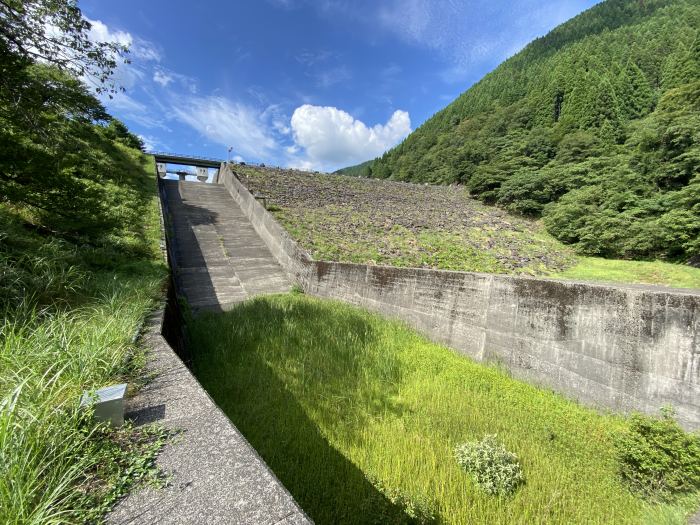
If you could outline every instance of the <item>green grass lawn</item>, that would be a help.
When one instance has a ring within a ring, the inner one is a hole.
[[[621,282],[660,285],[683,288],[700,288],[700,268],[695,268],[685,265],[675,264],[659,261],[632,261],[608,259],[589,257],[578,257],[575,265],[563,271],[549,274],[553,277],[577,280],[608,282]]]
[[[408,523],[421,520],[460,524],[603,523],[681,523],[698,500],[696,495],[670,504],[650,505],[630,493],[619,478],[613,445],[615,437],[629,424],[624,418],[588,409],[550,392],[513,379],[499,369],[480,365],[424,338],[405,326],[341,303],[290,294],[253,299],[224,314],[202,314],[190,326],[196,376],[316,523]],[[522,460],[526,482],[511,498],[490,497],[481,492],[457,465],[452,453],[457,444],[493,433]]]
[[[0,524],[31,524],[99,522],[109,506],[137,480],[156,479],[151,462],[165,435],[152,428],[112,430],[91,421],[77,408],[82,391],[127,381],[133,385],[139,381],[144,354],[132,339],[144,318],[161,296],[167,269],[159,250],[160,226],[152,157],[116,144],[119,155],[111,159],[116,176],[104,182],[113,198],[109,212],[121,217],[118,228],[101,237],[89,239],[60,235],[39,221],[31,208],[0,204]]]
[[[700,268],[659,261],[629,261],[581,256],[546,232],[541,222],[510,214],[501,209],[472,199],[464,188],[407,184],[390,181],[236,165],[235,170],[253,192],[266,195],[272,212],[297,242],[316,259],[404,267],[423,267],[450,270],[553,277],[578,280],[664,285],[673,287],[700,288]]]

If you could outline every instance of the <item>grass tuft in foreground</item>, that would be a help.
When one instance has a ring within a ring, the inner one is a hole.
[[[629,427],[629,420],[582,407],[551,392],[514,380],[501,370],[479,365],[427,340],[405,326],[341,303],[311,299],[298,293],[253,299],[224,314],[202,314],[191,325],[195,372],[202,383],[316,523],[431,523],[482,524],[545,523],[683,523],[689,511],[698,504],[698,495],[693,492],[665,503],[651,503],[635,495],[622,481],[615,444]],[[509,498],[486,495],[453,457],[456,445],[497,433],[499,442],[520,460],[525,481]]]

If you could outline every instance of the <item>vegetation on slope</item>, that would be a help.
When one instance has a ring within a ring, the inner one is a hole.
[[[0,522],[9,524],[98,522],[108,507],[136,481],[158,479],[152,461],[164,438],[163,431],[153,428],[115,430],[95,423],[88,412],[77,408],[82,392],[121,382],[138,382],[143,355],[133,338],[161,290],[167,270],[159,249],[160,225],[152,159],[140,152],[140,141],[106,113],[101,104],[74,75],[88,73],[99,82],[115,63],[107,52],[117,51],[111,43],[103,49],[87,40],[85,22],[73,1],[20,1],[0,1],[0,267]],[[51,26],[59,27],[66,33],[42,40],[42,31]]]
[[[253,192],[266,195],[273,213],[295,238],[318,259],[392,265],[490,272],[537,273],[565,269],[574,261],[572,252],[544,233],[540,225],[532,221],[512,216],[501,210],[491,208],[469,197],[463,188],[425,186],[381,181],[241,166],[236,166],[235,171]]]
[[[661,284],[680,287],[700,288],[700,269],[678,264],[614,260],[579,256],[545,231],[540,222],[514,215],[471,199],[463,187],[430,186],[246,166],[236,166],[235,171],[252,191],[266,196],[269,209],[293,237],[317,259],[350,262],[454,270],[553,276],[573,279]]]
[[[693,0],[607,0],[560,26],[508,60],[416,130],[404,142],[373,163],[344,170],[353,174],[419,182],[464,184],[476,197],[522,214],[541,216],[549,232],[581,253],[598,256],[636,258],[661,257],[682,261],[700,259],[700,4]]]
[[[700,468],[700,440],[662,424],[631,424],[628,419],[597,413],[554,394],[513,379],[499,369],[483,366],[430,342],[403,325],[343,304],[293,294],[253,299],[224,314],[206,314],[194,320],[189,335],[197,349],[193,366],[198,378],[317,524],[438,522],[461,524],[563,523],[685,523],[685,516],[698,502],[698,480],[685,484],[691,488],[655,504],[630,492],[622,476],[638,476],[646,487],[649,471],[657,477],[665,450],[646,456],[660,442],[685,462],[663,470],[674,483]],[[480,489],[454,458],[455,447],[466,441],[480,440],[491,433],[521,460],[525,483],[510,497],[493,497]],[[623,450],[624,473],[620,471],[618,447]],[[642,461],[643,475],[634,468]]]
[[[121,156],[105,157],[119,179],[105,185],[115,192],[110,212],[122,218],[121,227],[98,238],[76,236],[77,232],[56,231],[29,207],[5,202],[0,207],[0,523],[62,523],[98,520],[111,503],[135,481],[155,476],[151,462],[162,438],[162,432],[151,429],[113,431],[95,424],[77,405],[83,391],[127,381],[134,387],[143,355],[132,338],[161,292],[166,269],[159,251],[159,216],[154,188],[152,159],[136,151],[112,144]],[[98,215],[87,226],[104,223],[105,218]]]
[[[138,383],[143,354],[132,338],[161,293],[166,268],[159,251],[159,216],[153,181],[153,160],[140,152],[113,145],[122,155],[105,158],[120,177],[106,185],[116,192],[109,212],[124,218],[119,231],[112,230],[100,238],[74,237],[77,232],[52,232],[53,224],[44,222],[28,207],[5,202],[0,207],[0,523],[70,523],[98,521],[107,508],[137,480],[158,478],[151,463],[164,435],[159,429],[124,429],[115,431],[95,424],[77,405],[83,391],[123,382]],[[86,226],[104,223],[104,217],[98,216]]]

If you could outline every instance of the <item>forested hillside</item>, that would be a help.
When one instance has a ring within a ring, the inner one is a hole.
[[[695,0],[607,0],[529,44],[411,134],[403,143],[370,164],[349,168],[346,172],[373,177],[436,183],[463,183],[476,197],[518,213],[542,217],[548,230],[560,240],[575,245],[578,252],[613,257],[663,257],[680,261],[700,261],[700,4]]]

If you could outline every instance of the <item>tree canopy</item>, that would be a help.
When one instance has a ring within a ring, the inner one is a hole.
[[[23,208],[26,221],[49,227],[72,238],[95,239],[109,234],[124,219],[115,215],[109,207],[117,190],[113,182],[126,175],[115,172],[114,165],[123,165],[128,159],[122,148],[140,148],[142,142],[122,124],[109,116],[93,92],[108,93],[119,88],[111,82],[111,75],[126,50],[115,43],[92,42],[88,33],[90,25],[72,0],[0,0],[0,202]],[[88,87],[89,79],[99,82],[97,86]]]
[[[126,61],[128,46],[115,42],[101,42],[90,39],[89,34],[91,23],[84,17],[75,0],[0,0],[0,52],[15,59],[2,65],[6,67],[15,62],[26,63],[26,61],[48,63],[78,78],[84,78],[95,83],[96,92],[115,92],[118,88],[111,79],[114,70],[120,61]]]

